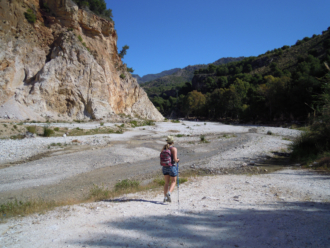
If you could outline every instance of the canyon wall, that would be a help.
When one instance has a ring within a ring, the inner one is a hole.
[[[93,119],[114,120],[118,119],[118,115],[132,116],[160,121],[163,117],[149,100],[146,94],[127,70],[117,53],[117,35],[114,26],[114,22],[99,17],[87,10],[79,9],[77,5],[70,0],[0,0],[0,15],[2,19],[0,25],[0,118],[40,120],[76,120]],[[28,22],[24,14],[30,11],[36,16],[36,20],[33,24]]]

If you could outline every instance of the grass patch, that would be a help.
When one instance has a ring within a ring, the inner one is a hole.
[[[154,121],[150,120],[146,120],[142,121],[139,122],[135,120],[131,120],[130,123],[133,128],[135,127],[144,126],[148,126],[155,125]]]
[[[33,133],[35,134],[36,132],[37,127],[35,126],[28,126],[26,127],[28,132]]]
[[[60,130],[59,127],[55,127],[54,130],[55,131],[59,132],[58,131]]]
[[[100,122],[100,126],[104,126],[104,122]]]
[[[165,184],[165,180],[163,179],[157,178],[159,179],[154,179],[153,182],[159,186],[164,186]],[[180,178],[182,177],[179,177],[179,184],[180,184],[184,183],[188,181],[188,179],[184,177]]]
[[[17,216],[25,216],[31,214],[37,213],[42,214],[48,211],[52,210],[57,207],[64,206],[81,203],[85,203],[93,201],[97,201],[107,199],[118,197],[124,193],[133,193],[153,189],[159,190],[159,187],[165,185],[164,179],[156,179],[151,183],[142,187],[138,181],[126,179],[121,181],[116,184],[114,189],[112,190],[106,187],[102,184],[101,186],[95,184],[90,188],[89,193],[85,198],[79,200],[61,201],[46,201],[41,199],[25,201],[25,202],[16,200],[0,205],[0,222],[2,222],[6,219]],[[188,180],[185,176],[178,179],[180,184],[187,182]],[[58,144],[52,143],[53,146]]]
[[[19,134],[18,135],[14,135],[10,136],[10,139],[19,140],[20,140],[25,138],[25,135]]]
[[[62,146],[62,144],[60,143],[51,143],[50,146]]]
[[[105,127],[101,127],[103,128],[99,128],[84,130],[85,129],[76,128],[69,131],[69,136],[80,136],[87,135],[102,134],[117,133],[122,134],[123,132],[121,128],[118,129],[118,130]]]
[[[2,219],[4,219],[16,216],[23,216],[35,213],[43,213],[43,212],[51,210],[58,206],[62,205],[63,204],[58,204],[54,201],[50,201],[48,202],[41,200],[35,200],[23,202],[16,199],[14,201],[3,204],[0,205],[0,213],[2,217]]]
[[[184,137],[186,135],[182,134],[178,134],[174,136],[178,137]]]
[[[99,200],[108,199],[110,195],[111,191],[103,185],[99,186],[95,184],[92,185],[94,186],[90,189],[90,193],[89,198],[93,199],[94,200]]]
[[[115,187],[115,191],[131,189],[138,189],[139,185],[139,182],[137,181],[133,181],[126,179],[120,182],[116,183]]]
[[[180,123],[180,120],[171,120],[172,123]]]

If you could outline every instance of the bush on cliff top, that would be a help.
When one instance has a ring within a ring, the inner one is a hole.
[[[111,20],[112,20],[113,15],[112,14],[112,10],[106,8],[106,4],[104,0],[73,0],[79,7],[80,8],[88,7],[89,9],[97,15],[99,15],[107,18]]]
[[[29,23],[35,23],[36,19],[36,16],[32,9],[28,9],[27,12],[24,13],[25,17]]]

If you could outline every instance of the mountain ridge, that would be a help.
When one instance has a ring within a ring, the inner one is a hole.
[[[145,90],[152,87],[162,85],[162,86],[166,86],[170,84],[178,84],[183,83],[189,81],[191,81],[193,77],[196,70],[207,68],[210,64],[219,65],[237,61],[240,61],[246,57],[243,56],[235,58],[236,57],[227,57],[221,58],[212,63],[207,64],[203,64],[189,65],[183,68],[178,70],[174,73],[169,75],[163,76],[158,78],[141,84],[141,85]]]

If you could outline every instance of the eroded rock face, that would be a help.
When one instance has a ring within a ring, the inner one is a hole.
[[[0,118],[5,115],[16,119],[41,119],[45,118],[56,119],[115,119],[119,114],[123,114],[155,120],[163,120],[162,116],[149,100],[145,92],[139,86],[134,78],[128,73],[117,52],[117,36],[113,22],[103,19],[91,13],[80,9],[70,0],[44,0],[51,11],[47,11],[39,6],[39,1],[33,0],[0,0],[0,16],[4,17],[0,24],[0,105]],[[33,10],[37,17],[37,21],[33,24],[28,23],[23,14],[29,9]]]

